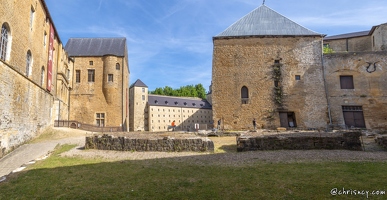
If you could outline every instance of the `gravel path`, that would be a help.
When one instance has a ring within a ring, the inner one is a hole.
[[[236,152],[236,137],[210,137],[210,139],[214,141],[215,147],[215,153],[181,152],[125,152],[117,151],[95,150],[85,150],[80,146],[62,154],[62,156],[78,156],[88,158],[101,158],[110,161],[137,160],[143,160],[156,159],[161,160],[165,158],[171,159],[175,161],[188,162],[193,164],[206,165],[228,165],[232,166],[253,164],[259,161],[276,163],[281,162],[289,163],[290,162],[300,162],[343,161],[387,161],[387,151],[378,146],[374,141],[374,138],[370,138],[363,136],[362,138],[364,145],[365,151],[333,150],[288,150],[266,151]],[[154,135],[135,133],[139,135],[133,137],[154,137]],[[164,133],[163,136],[179,137],[174,133]],[[185,137],[192,137],[188,133]]]

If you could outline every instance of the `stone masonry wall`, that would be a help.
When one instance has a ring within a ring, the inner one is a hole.
[[[126,95],[128,86],[127,85],[127,65],[125,65],[125,58],[113,56],[106,57],[75,57],[74,71],[80,70],[80,83],[74,82],[74,87],[71,93],[70,98],[71,105],[70,112],[70,120],[74,120],[83,123],[96,125],[96,113],[104,113],[104,126],[113,126],[111,127],[122,126],[129,121],[124,118],[130,113],[124,113],[127,107],[126,104],[128,100]],[[88,82],[88,69],[94,69],[95,73],[94,82]],[[113,74],[113,82],[108,82],[107,78],[108,74]],[[120,70],[116,70],[116,63],[120,63]]]
[[[37,135],[42,130],[50,125],[51,125],[52,109],[54,98],[45,90],[39,86],[34,84],[28,79],[0,61],[0,131],[0,157],[22,144],[28,141]]]
[[[130,121],[129,128],[130,126],[130,131],[147,131],[149,130],[148,125],[148,108],[147,104],[148,100],[148,88],[146,87],[131,87],[130,90],[130,98],[131,98],[129,103],[130,105]]]
[[[387,56],[387,52],[352,52],[350,53],[337,53],[324,55],[324,64],[326,76],[326,82],[328,90],[328,96],[331,109],[332,123],[335,125],[344,127],[345,125],[342,106],[362,106],[365,123],[367,129],[387,129]],[[340,82],[340,76],[344,76],[353,76],[354,89],[341,89]],[[374,63],[376,67],[374,69]]]
[[[0,157],[39,134],[40,131],[53,124],[54,117],[53,104],[58,99],[65,101],[68,99],[68,87],[69,83],[64,87],[61,86],[57,88],[57,82],[56,80],[58,73],[57,69],[62,69],[65,64],[71,72],[71,65],[68,60],[63,58],[67,58],[62,46],[58,33],[54,34],[53,48],[55,49],[52,59],[52,80],[50,83],[51,91],[47,90],[48,54],[49,47],[50,25],[53,23],[45,9],[44,1],[36,0],[25,0],[21,1],[3,0],[0,7],[0,26],[6,25],[8,32],[8,39],[5,59],[0,60]],[[32,60],[27,68],[27,52],[30,52]],[[68,109],[67,104],[61,106],[61,112]],[[64,78],[65,83],[69,79]],[[65,111],[61,115],[66,116]],[[66,73],[62,70],[62,74]]]
[[[326,135],[318,136],[320,135],[294,136],[289,135],[283,136],[272,136],[250,137],[244,137],[242,136],[237,138],[237,151],[240,152],[244,151],[267,150],[300,150],[323,149],[334,149],[357,150],[362,151],[362,148],[360,140],[361,132],[347,132],[343,133],[333,133],[336,135]]]
[[[136,139],[121,137],[115,137],[104,135],[100,137],[96,136],[92,137],[86,137],[85,144],[85,149],[113,150],[120,151],[151,151],[174,152],[183,152],[187,151],[202,152],[207,151],[214,152],[214,145],[212,141],[208,139],[200,138],[178,139],[171,138],[167,137],[158,139]]]
[[[261,38],[250,38],[214,39],[213,67],[212,72],[212,95],[213,119],[216,123],[221,118],[226,130],[235,130],[252,129],[252,121],[255,117],[259,128],[275,128],[280,126],[280,119],[279,112],[294,112],[297,127],[304,128],[325,128],[328,120],[327,115],[327,102],[325,95],[322,66],[322,46],[321,37],[263,37]],[[281,77],[278,85],[282,87],[281,96],[281,105],[276,104],[275,96],[275,81],[273,77],[274,64],[277,59],[279,61]],[[244,85],[248,88],[249,104],[241,104],[241,89]],[[300,80],[296,80],[296,75],[300,76]]]
[[[329,44],[329,47],[335,52],[340,52],[367,51],[372,51],[371,37],[369,36],[361,36],[363,37],[347,38],[332,40],[324,40],[324,44]]]

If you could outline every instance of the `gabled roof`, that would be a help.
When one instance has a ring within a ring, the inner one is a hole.
[[[198,98],[178,97],[167,96],[155,95],[148,95],[148,104],[151,106],[162,106],[177,107],[190,108],[207,109],[211,109],[212,107],[209,103],[208,101]]]
[[[249,13],[240,19],[214,38],[225,37],[248,36],[324,36],[316,32],[310,30],[296,23],[264,5],[262,5]]]
[[[371,31],[362,31],[360,32],[356,32],[344,34],[329,36],[324,38],[324,40],[332,40],[339,39],[352,38],[357,37],[368,36],[370,32]]]
[[[112,55],[125,57],[127,49],[126,46],[126,38],[70,38],[66,44],[65,49],[70,57],[85,56],[97,56]]]
[[[148,86],[143,83],[140,79],[137,79],[136,82],[133,83],[130,87],[130,88],[135,87],[144,87],[148,88]]]

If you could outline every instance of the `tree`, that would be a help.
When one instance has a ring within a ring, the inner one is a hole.
[[[329,44],[327,44],[323,46],[323,53],[326,54],[335,53],[333,49],[329,47]]]
[[[206,99],[206,93],[205,89],[202,84],[198,83],[200,84],[194,85],[196,86],[192,85],[182,86],[179,88],[178,89],[174,89],[168,86],[166,86],[163,88],[157,88],[153,91],[150,91],[151,94],[164,95],[169,96],[173,96],[192,97],[198,97],[204,99]]]

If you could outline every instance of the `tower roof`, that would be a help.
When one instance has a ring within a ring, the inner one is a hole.
[[[249,13],[237,21],[229,27],[224,31],[216,36],[215,38],[227,37],[248,36],[323,36],[323,35],[308,29],[296,23],[264,5],[262,5]]]
[[[140,79],[137,79],[136,82],[133,83],[130,87],[130,88],[135,87],[144,87],[148,88],[148,86],[143,83]]]
[[[126,44],[126,38],[70,38],[66,44],[65,49],[70,57],[75,56],[97,56],[112,55],[125,57],[127,49]]]

